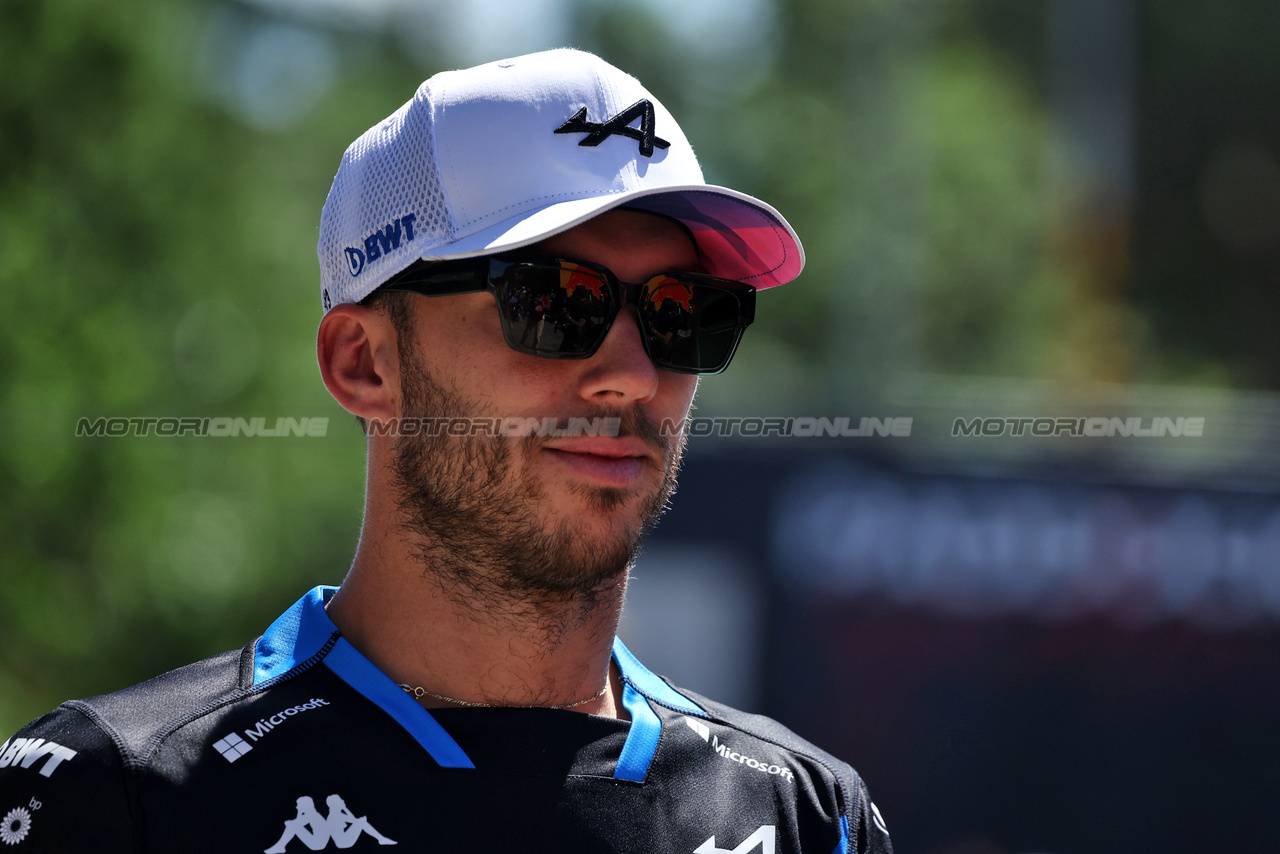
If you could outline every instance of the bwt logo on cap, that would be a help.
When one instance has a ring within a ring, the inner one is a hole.
[[[352,276],[356,278],[362,271],[367,261],[371,262],[400,247],[402,240],[407,243],[415,239],[413,225],[416,220],[416,213],[409,213],[389,223],[385,228],[377,229],[366,237],[363,242],[363,252],[360,248],[346,247],[344,251]]]

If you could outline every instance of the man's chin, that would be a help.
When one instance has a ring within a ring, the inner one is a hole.
[[[619,528],[604,517],[560,523],[520,561],[508,567],[508,588],[525,598],[540,599],[549,602],[588,601],[624,582],[640,545],[638,528]]]
[[[628,542],[634,550],[638,550],[640,542],[664,512],[670,493],[657,483],[650,483],[641,488],[620,488],[561,484],[559,490],[560,500],[545,501],[542,506],[552,514],[550,525],[574,530],[578,538],[598,542]]]
[[[635,521],[638,529],[642,508],[648,504],[635,490],[609,487],[577,487],[572,490],[576,499],[573,503],[579,506],[578,511],[571,515],[575,521],[587,522],[596,517],[609,520],[609,524],[617,524],[628,519]]]

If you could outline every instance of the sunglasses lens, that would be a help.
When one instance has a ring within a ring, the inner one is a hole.
[[[607,284],[595,271],[562,261],[558,266],[530,263],[516,263],[505,272],[503,286],[497,295],[502,304],[502,311],[508,343],[519,351],[538,355],[567,357],[584,356],[594,352],[605,335],[616,308]]]
[[[502,270],[496,294],[508,344],[519,352],[554,358],[582,358],[595,354],[621,308],[609,274],[565,259],[535,259],[511,262]],[[753,312],[753,292],[737,290],[696,278],[658,276],[641,287],[637,306],[650,358],[659,367],[684,373],[715,373],[726,367]]]
[[[711,373],[724,369],[732,355],[744,329],[742,303],[739,294],[718,286],[663,277],[649,282],[641,301],[640,309],[648,337],[649,354],[656,365],[674,370],[695,373]]]

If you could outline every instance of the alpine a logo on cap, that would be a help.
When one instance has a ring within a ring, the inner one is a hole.
[[[383,228],[376,229],[363,240],[363,248],[346,247],[344,251],[351,274],[354,278],[361,273],[366,263],[373,261],[400,247],[402,240],[407,243],[414,239],[414,223],[416,219],[416,213],[410,213],[394,220]]]
[[[647,99],[642,99],[602,123],[587,121],[587,107],[581,108],[560,126],[553,133],[587,133],[586,137],[579,141],[578,146],[598,146],[611,135],[622,135],[639,141],[639,153],[647,157],[652,157],[654,148],[667,149],[671,143],[655,135],[655,111],[652,103]],[[639,129],[630,126],[636,119],[640,119]]]

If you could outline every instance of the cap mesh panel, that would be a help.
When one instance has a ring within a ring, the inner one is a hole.
[[[440,182],[431,119],[432,107],[429,88],[424,84],[412,100],[356,140],[344,155],[322,213],[318,251],[323,289],[330,305],[359,301],[383,282],[432,249],[450,241],[454,231],[453,218]],[[369,259],[365,242],[371,238],[379,257]],[[393,245],[398,231],[399,247]],[[411,227],[414,239],[407,239]]]

